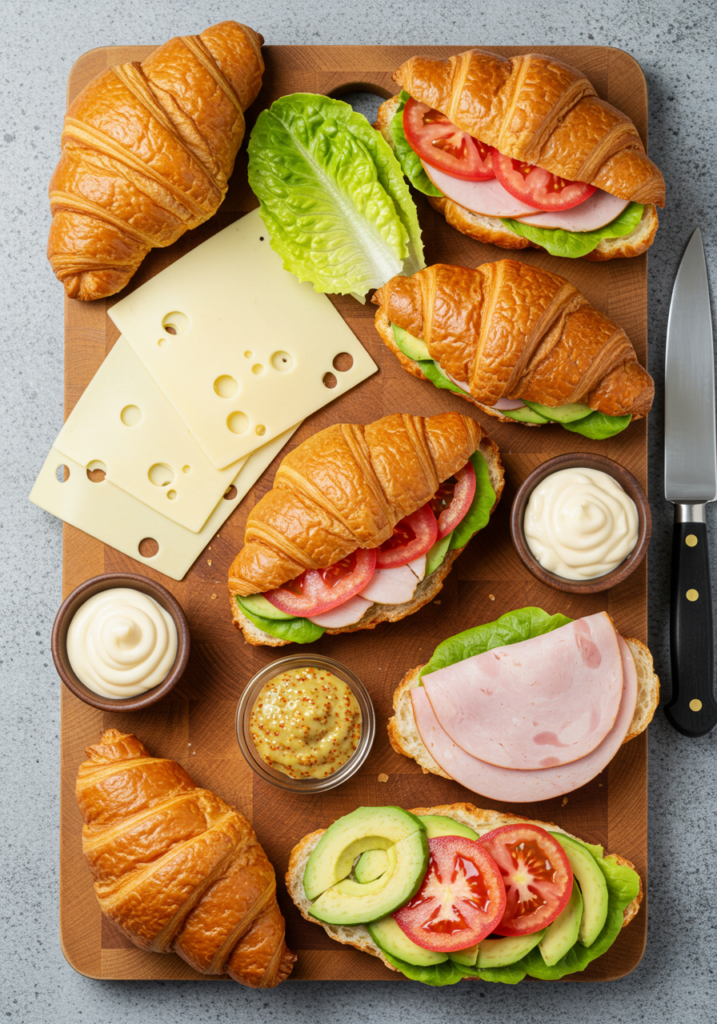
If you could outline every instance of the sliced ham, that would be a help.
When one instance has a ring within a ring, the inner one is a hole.
[[[309,621],[325,628],[339,628],[356,623],[361,619],[372,602],[356,594],[337,607],[316,616],[309,617]]]
[[[510,410],[515,410],[524,407],[525,403],[521,400],[513,400],[506,398],[501,398],[491,407],[499,411]]]
[[[470,394],[470,389],[468,385],[464,383],[459,381],[454,378],[444,370],[445,376],[453,383],[462,390],[468,394]]]
[[[468,754],[450,739],[437,721],[424,686],[410,691],[416,725],[424,745],[437,764],[453,779],[468,790],[497,801],[520,803],[527,803],[551,799],[573,791],[585,785],[599,775],[616,754],[628,731],[635,709],[638,685],[634,660],[626,642],[618,636],[624,679],[624,684],[617,716],[611,730],[599,746],[586,756],[567,765],[527,771],[496,767]]]
[[[573,622],[544,635],[494,649],[424,676],[423,683],[439,724],[453,741],[471,755],[480,755],[481,760],[503,768],[531,770],[568,764],[587,755],[604,740],[616,720],[623,688],[623,671],[617,633],[608,615],[603,612]]]
[[[379,604],[398,605],[410,601],[419,581],[416,574],[408,564],[395,568],[377,569],[366,588],[362,591],[360,596],[368,600]]]
[[[629,202],[598,189],[585,201],[569,210],[552,212],[544,212],[533,215],[523,215],[516,218],[528,224],[543,228],[559,228],[573,232],[584,232],[597,230],[614,220],[625,208]]]
[[[416,577],[418,581],[422,581],[425,576],[427,558],[427,554],[424,554],[407,564]]]
[[[422,162],[423,167],[434,185],[447,197],[465,208],[477,213],[488,216],[514,218],[526,213],[536,213],[536,209],[512,196],[500,183],[497,178],[481,181],[473,181],[456,178],[427,164]]]

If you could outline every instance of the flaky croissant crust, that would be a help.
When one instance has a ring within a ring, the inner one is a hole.
[[[126,285],[151,247],[166,246],[213,215],[223,200],[245,129],[243,111],[251,104],[260,90],[264,66],[260,48],[264,39],[248,27],[229,20],[209,28],[199,36],[176,37],[154,51],[143,63],[133,62],[111,68],[91,80],[70,106],[64,121],[61,157],[49,185],[53,219],[48,241],[48,257],[68,296],[88,301],[114,294]]]
[[[470,398],[490,408],[502,398],[521,399],[553,407],[578,402],[611,416],[631,415],[636,420],[648,413],[654,396],[654,382],[638,361],[632,344],[622,328],[590,305],[571,283],[556,274],[511,260],[502,260],[472,269],[436,263],[410,277],[396,276],[374,294],[372,301],[381,307],[376,316],[379,333],[386,335],[386,319],[426,342],[430,354],[452,378],[470,388]]]
[[[639,203],[665,206],[665,183],[660,171],[647,156],[636,128],[626,115],[598,97],[590,81],[575,68],[556,59],[536,53],[505,58],[481,49],[475,49],[441,60],[416,55],[403,64],[392,77],[414,99],[442,112],[458,127],[506,155],[538,166],[567,179],[587,182],[618,197]]]
[[[368,425],[338,424],[314,434],[283,459],[270,490],[248,515],[244,545],[229,569],[229,593],[243,596],[273,589],[300,575],[305,569],[326,568],[360,548],[376,548],[391,536],[396,523],[425,504],[436,493],[438,486],[464,466],[485,435],[479,424],[470,417],[451,412],[426,418],[404,414],[388,415]]]
[[[103,912],[139,947],[157,952],[176,952],[195,969],[206,974],[228,973],[233,979],[251,987],[274,987],[287,977],[296,958],[287,948],[284,940],[285,924],[277,903],[275,873],[246,818],[213,793],[198,787],[177,762],[151,756],[136,736],[111,729],[104,732],[99,743],[86,749],[88,759],[79,769],[76,793],[83,820],[83,853],[94,878],[94,887]]]

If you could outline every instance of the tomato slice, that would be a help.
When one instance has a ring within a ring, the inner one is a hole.
[[[404,134],[411,147],[426,163],[455,177],[470,180],[487,180],[496,176],[492,166],[492,148],[476,139],[468,133],[460,130],[442,113],[410,98],[406,103],[403,113]]]
[[[377,552],[376,569],[395,568],[405,565],[429,551],[437,539],[438,525],[430,504],[428,503],[415,512],[401,520],[394,529],[393,535],[381,545]]]
[[[430,504],[434,514],[438,521],[437,539],[440,540],[454,530],[465,517],[469,510],[475,494],[476,486],[475,470],[469,461],[457,474],[441,484]]]
[[[572,891],[573,875],[569,860],[559,842],[541,827],[530,824],[517,823],[501,827],[483,836],[481,840],[497,863],[502,875],[506,891],[506,904],[504,914],[495,929],[496,934],[506,936],[531,934],[544,928],[557,918],[567,903]]]
[[[376,568],[376,549],[358,549],[347,557],[326,568],[306,571],[296,578],[280,587],[264,593],[264,597],[278,609],[292,615],[305,617],[319,615],[341,605],[367,586]]]
[[[500,870],[482,842],[456,836],[443,836],[429,839],[430,856],[427,871],[420,889],[410,901],[393,915],[400,928],[417,946],[438,952],[452,952],[472,946],[492,932],[505,911],[506,895]]]
[[[582,182],[570,181],[553,174],[542,168],[501,154],[494,150],[492,163],[495,175],[506,190],[515,198],[541,211],[559,211],[571,209],[588,199],[596,190],[596,186]]]

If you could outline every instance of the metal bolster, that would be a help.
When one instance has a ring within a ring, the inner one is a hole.
[[[680,523],[705,523],[704,513],[705,504],[689,504],[675,503],[675,522]]]

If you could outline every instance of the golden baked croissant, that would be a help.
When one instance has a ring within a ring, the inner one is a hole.
[[[115,66],[94,78],[71,104],[64,121],[61,156],[49,186],[53,218],[48,241],[48,258],[68,297],[89,300],[110,296],[124,287],[152,247],[167,246],[214,214],[224,198],[245,128],[243,112],[259,93],[264,66],[260,48],[264,39],[251,29],[231,20],[211,27],[198,36],[176,37],[158,48],[144,61]]]
[[[85,750],[89,759],[79,767],[76,793],[83,820],[83,853],[95,880],[94,887],[103,912],[139,947],[157,952],[176,952],[195,969],[206,974],[228,973],[234,980],[251,987],[266,988],[277,985],[288,976],[297,957],[286,948],[284,920],[277,904],[275,873],[246,818],[210,791],[198,787],[178,762],[151,756],[136,736],[111,729],[103,732],[100,743]]]
[[[478,48],[441,60],[416,55],[403,64],[392,77],[415,100],[441,112],[459,128],[508,157],[536,165],[567,180],[587,182],[619,198],[646,205],[641,222],[630,236],[604,239],[585,259],[601,260],[640,254],[652,243],[658,224],[655,206],[665,206],[665,184],[662,174],[647,155],[636,127],[626,115],[598,97],[593,86],[579,70],[557,59],[536,53],[506,58]],[[511,231],[498,217],[475,213],[449,198],[428,196],[430,202],[455,228],[477,239],[509,248],[542,247]],[[399,104],[396,96],[381,106],[376,126],[391,143],[390,122]]]
[[[229,569],[229,585],[234,619],[250,642],[279,646],[282,642],[258,633],[239,607],[236,597],[260,594],[281,586],[307,570],[329,567],[359,549],[377,548],[392,536],[396,523],[421,508],[436,494],[440,484],[462,469],[477,450],[485,457],[496,505],[503,488],[503,470],[497,448],[474,419],[452,412],[425,418],[403,414],[388,415],[367,425],[337,424],[314,434],[283,459],[270,490],[248,515],[244,545]],[[434,572],[421,581],[410,603],[390,606],[373,604],[356,628],[370,628],[383,621],[397,621],[434,598],[460,549],[452,550]],[[343,632],[343,628],[329,628],[329,632]]]
[[[372,301],[377,304],[376,326],[383,340],[412,375],[426,379],[417,360],[411,359],[397,347],[392,323],[426,343],[429,356],[468,393],[463,395],[488,414],[507,419],[495,406],[501,399],[522,400],[553,408],[574,403],[585,403],[591,409],[613,417],[631,416],[638,420],[647,414],[654,398],[654,384],[648,372],[637,362],[636,352],[623,329],[589,304],[576,288],[559,275],[511,260],[502,260],[472,269],[442,264],[433,265],[409,277],[396,276],[374,294]]]

